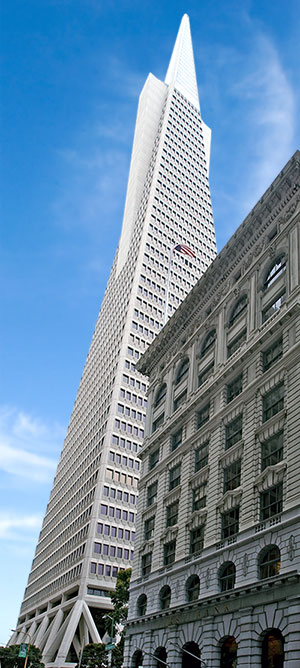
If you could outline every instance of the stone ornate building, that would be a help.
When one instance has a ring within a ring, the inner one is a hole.
[[[143,474],[140,481],[136,547],[128,617],[125,668],[169,665],[173,668],[233,668],[237,665],[268,668],[297,668],[300,661],[300,525],[300,474],[299,423],[300,401],[300,262],[299,258],[300,208],[299,172],[300,155],[297,151],[218,256],[141,359],[137,367],[150,380],[146,425],[146,437],[141,453]]]

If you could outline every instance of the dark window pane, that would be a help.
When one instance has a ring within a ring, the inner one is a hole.
[[[176,501],[176,502],[166,507],[166,526],[172,526],[176,524],[177,524],[178,518],[178,513],[179,501]]]
[[[239,507],[234,508],[222,514],[222,520],[221,539],[225,539],[235,535],[239,529]]]
[[[259,564],[259,571],[260,579],[264,579],[279,574],[281,565],[281,557],[279,548],[276,546],[271,546],[264,551],[263,550],[263,555],[260,559]]]
[[[231,313],[231,315],[229,321],[229,327],[231,327],[247,308],[248,298],[247,300],[247,295],[243,295],[238,301],[235,305]]]
[[[225,430],[225,449],[227,450],[242,439],[242,414],[237,416],[234,420],[227,424]]]
[[[282,483],[281,483],[273,487],[260,494],[260,517],[261,521],[265,520],[273,516],[278,514],[282,512],[283,496],[283,487]]]
[[[199,428],[205,424],[209,419],[210,415],[210,403],[208,403],[198,412],[197,417],[197,428]]]
[[[213,374],[214,368],[214,362],[213,362],[208,366],[201,372],[200,373],[198,377],[198,387],[199,387]]]
[[[176,540],[172,540],[164,545],[164,565],[168,565],[172,564],[175,560],[176,542]]]
[[[181,464],[177,464],[176,466],[172,468],[169,472],[169,491],[173,489],[179,485],[180,484],[181,470]]]
[[[199,553],[203,549],[204,535],[204,527],[203,525],[193,530],[190,533],[190,554],[194,554]]]
[[[152,559],[152,553],[148,553],[142,556],[142,576],[144,576],[150,573],[151,569]]]
[[[172,435],[172,441],[171,450],[174,451],[182,442],[182,428],[180,428],[176,433]]]
[[[208,458],[209,442],[207,442],[195,450],[195,472],[196,472],[205,467],[208,463]]]
[[[147,506],[150,506],[156,502],[157,498],[157,488],[158,484],[157,481],[156,481],[148,487],[147,492]]]
[[[230,490],[232,490],[240,486],[241,474],[241,460],[239,460],[234,462],[230,465],[224,469],[224,493]]]
[[[152,538],[154,534],[155,520],[155,516],[152,516],[152,517],[146,520],[144,526],[144,538],[146,541],[151,539]]]
[[[284,382],[275,387],[266,394],[264,395],[263,400],[263,422],[269,419],[280,411],[284,408]]]
[[[151,470],[155,467],[159,460],[159,448],[157,449],[149,455],[149,470]]]
[[[243,377],[242,373],[227,385],[227,403],[229,403],[237,396],[242,392],[242,385]]]
[[[266,467],[277,464],[279,462],[283,459],[283,432],[279,432],[279,433],[275,435],[261,444],[261,470],[263,471]]]
[[[246,329],[245,329],[230,343],[228,344],[227,351],[227,357],[230,358],[233,354],[233,353],[237,351],[246,340]]]
[[[187,377],[189,369],[189,360],[187,359],[185,359],[181,364],[178,370],[176,378],[176,385],[180,383],[181,381]]]
[[[283,351],[283,344],[282,337],[281,337],[271,345],[267,350],[263,352],[263,372],[267,371],[276,361],[282,357]]]
[[[226,564],[220,569],[219,577],[220,587],[221,591],[226,591],[234,588],[235,582],[235,575],[236,571],[235,566],[232,562],[230,562]]]
[[[210,350],[214,347],[216,339],[216,330],[212,330],[206,337],[203,343],[201,350],[201,357],[204,357],[208,352]]]
[[[275,263],[273,264],[266,277],[264,284],[264,288],[266,289],[270,287],[275,281],[279,276],[281,274],[286,270],[286,265],[285,258],[283,255],[281,258],[277,259]]]

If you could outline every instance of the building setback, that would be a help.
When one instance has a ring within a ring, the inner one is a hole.
[[[297,668],[300,656],[300,573],[300,452],[299,448],[300,328],[300,216],[299,177],[300,155],[297,151],[226,245],[138,363],[138,370],[150,378],[145,441],[141,451],[142,475],[139,485],[139,506],[137,534],[126,637],[124,668],[171,666],[175,668],[232,668],[236,666],[272,668]]]
[[[136,362],[162,327],[166,316],[173,313],[216,255],[216,246],[208,177],[210,131],[201,119],[189,21],[185,14],[182,21],[164,83],[150,73],[140,96],[121,236],[82,377],[38,542],[15,633],[9,642],[22,642],[27,638],[42,650],[44,662],[57,668],[78,662],[81,648],[89,642],[101,642],[104,632],[103,611],[111,609],[110,593],[114,588],[118,571],[129,566],[133,555],[138,482],[140,471],[139,450],[143,441],[147,383],[135,367]],[[175,245],[188,246],[188,255],[174,250],[171,272],[169,276],[169,254]]]

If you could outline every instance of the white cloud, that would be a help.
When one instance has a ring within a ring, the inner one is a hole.
[[[40,483],[49,482],[53,478],[62,441],[64,431],[62,427],[56,424],[48,425],[40,419],[8,406],[1,406],[0,411],[0,470],[6,474],[23,478]]]
[[[295,95],[282,64],[275,46],[269,37],[260,32],[254,36],[253,48],[248,66],[248,70],[238,84],[233,85],[233,92],[244,102],[245,118],[248,128],[247,146],[245,150],[250,155],[248,203],[246,202],[247,209],[255,203],[272,181],[294,151],[295,120],[296,110]]]
[[[41,526],[42,520],[42,515],[28,515],[22,516],[9,513],[0,513],[0,538],[11,539],[15,537],[20,536],[20,531],[23,535],[24,532],[30,533],[37,530]]]

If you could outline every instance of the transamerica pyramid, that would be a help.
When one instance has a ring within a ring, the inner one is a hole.
[[[118,571],[129,566],[133,557],[137,503],[137,488],[140,470],[139,451],[144,437],[147,384],[145,380],[135,369],[135,363],[217,254],[208,178],[210,143],[210,131],[201,118],[190,28],[188,15],[183,16],[164,83],[150,73],[140,94],[121,235],[79,387],[32,565],[15,633],[10,640],[11,645],[28,639],[42,650],[44,663],[57,667],[76,665],[82,648],[89,642],[101,642],[104,634],[103,614],[111,609],[110,593],[114,588]]]

